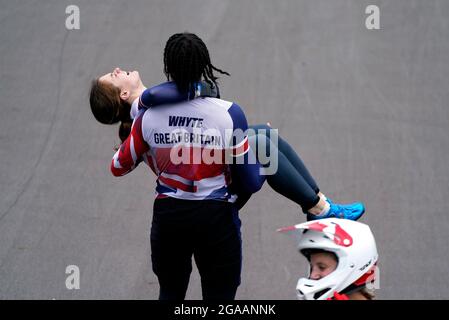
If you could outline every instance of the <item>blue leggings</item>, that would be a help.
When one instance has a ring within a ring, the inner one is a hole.
[[[256,144],[256,148],[259,148],[257,140],[265,137],[266,141],[267,150],[262,150],[262,153],[269,155],[269,143],[274,151],[278,153],[278,168],[275,174],[266,176],[266,180],[273,190],[300,205],[305,213],[317,204],[319,200],[318,192],[320,191],[317,184],[296,152],[287,142],[279,136],[277,148],[270,139],[270,134],[269,130],[274,128],[261,124],[249,126],[250,129],[256,130],[256,134],[249,137],[249,139],[252,149]],[[249,199],[251,195],[239,193],[239,199],[236,204],[240,209]],[[258,129],[266,129],[265,134],[257,132]],[[269,164],[263,166],[267,167]]]

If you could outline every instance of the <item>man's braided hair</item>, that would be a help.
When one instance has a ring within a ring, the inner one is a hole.
[[[164,72],[169,82],[171,78],[177,84],[178,88],[181,92],[188,92],[192,87],[193,83],[201,80],[201,76],[213,88],[217,86],[216,81],[218,79],[214,74],[214,70],[222,74],[231,75],[225,71],[219,69],[212,65],[207,47],[201,39],[195,34],[185,32],[175,34],[170,37],[167,42],[164,51]]]

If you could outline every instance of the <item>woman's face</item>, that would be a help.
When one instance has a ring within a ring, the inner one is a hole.
[[[310,259],[310,266],[311,268],[310,279],[314,280],[318,280],[326,276],[335,270],[337,266],[337,262],[334,255],[331,253],[323,252],[315,253],[311,254]]]
[[[127,101],[127,96],[122,96],[122,93],[127,93],[128,95],[132,95],[133,91],[139,88],[142,84],[139,73],[136,71],[124,71],[117,67],[111,72],[104,75],[99,78],[99,81],[103,83],[107,83],[111,84],[120,89],[121,93],[121,98]]]

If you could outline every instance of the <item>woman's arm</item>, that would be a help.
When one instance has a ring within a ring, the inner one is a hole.
[[[161,105],[178,103],[184,101],[192,99],[199,97],[219,97],[217,87],[213,88],[207,83],[203,81],[196,84],[195,85],[190,92],[184,93],[180,93],[174,81],[169,82],[165,82],[145,90],[140,97],[139,102],[139,109],[145,108],[149,108]]]
[[[127,138],[121,145],[118,150],[113,157],[111,164],[111,171],[114,176],[121,176],[125,175],[133,170],[143,159],[144,154],[150,150],[149,146],[143,138],[142,131],[142,119],[145,112],[141,112],[137,117],[133,123],[130,134]]]

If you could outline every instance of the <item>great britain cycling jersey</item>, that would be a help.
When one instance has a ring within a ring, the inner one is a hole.
[[[229,190],[231,179],[230,166],[234,169],[246,184],[249,192],[255,192],[260,188],[263,182],[258,173],[259,166],[256,162],[249,164],[251,153],[246,135],[231,137],[233,130],[239,129],[244,131],[248,128],[244,113],[237,104],[216,98],[199,98],[165,106],[147,109],[142,100],[136,99],[131,108],[131,115],[135,118],[132,127],[131,134],[120,147],[112,159],[111,168],[113,175],[120,176],[127,174],[135,168],[139,162],[143,161],[147,163],[158,177],[156,191],[159,197],[167,196],[180,199],[193,200],[213,199],[234,202],[236,198]],[[246,159],[243,165],[228,165],[226,161],[228,155],[235,158],[242,157]]]

